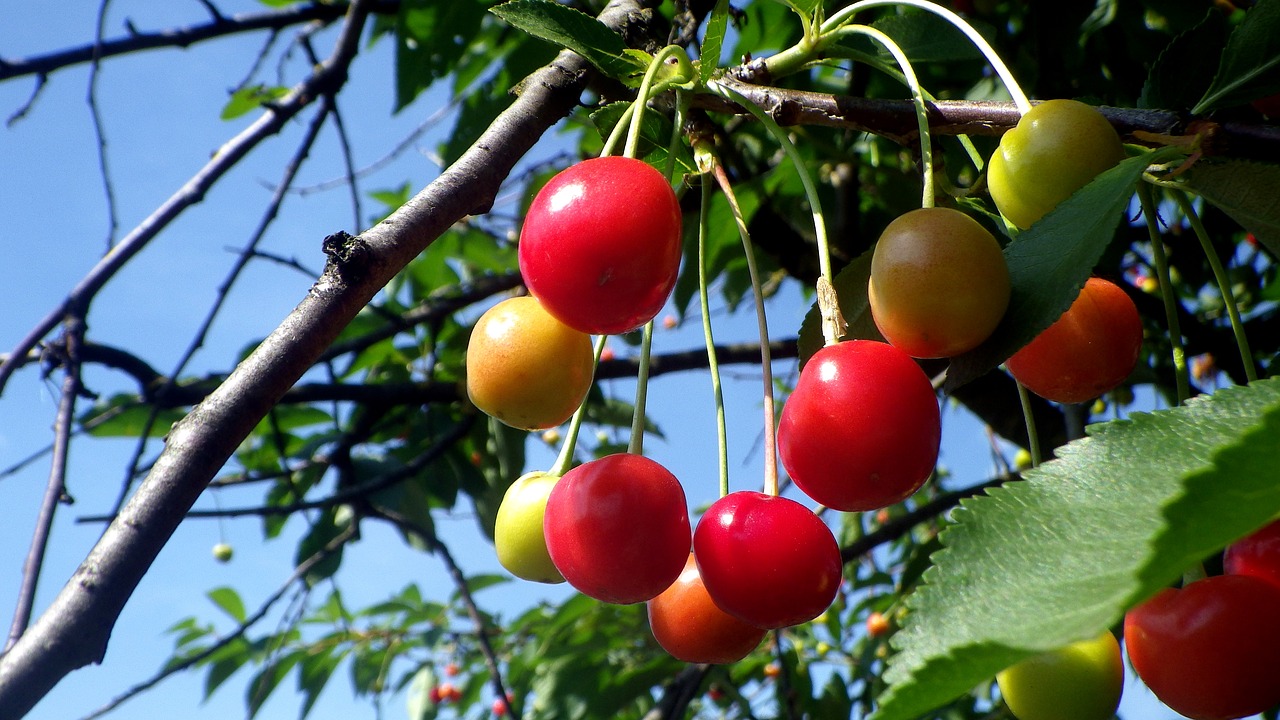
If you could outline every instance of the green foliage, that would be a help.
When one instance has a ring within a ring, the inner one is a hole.
[[[608,76],[637,84],[649,64],[647,54],[627,48],[622,38],[596,19],[581,12],[549,0],[511,0],[490,10],[501,19],[535,37],[574,51],[589,61]]]
[[[1198,114],[1221,108],[1243,104],[1256,99],[1280,92],[1280,7],[1274,2],[1261,2],[1248,12],[1232,33],[1223,52],[1217,75],[1192,112]]]
[[[1221,209],[1242,226],[1251,232],[1274,254],[1280,255],[1280,204],[1273,189],[1280,186],[1280,165],[1241,161],[1215,161],[1198,162],[1187,173],[1186,186],[1209,202]]]
[[[945,549],[936,554],[923,586],[910,598],[908,622],[895,641],[899,649],[885,677],[892,685],[882,698],[877,720],[909,719],[960,694],[1022,658],[1089,637],[1116,623],[1125,610],[1178,578],[1193,563],[1264,524],[1280,510],[1280,489],[1269,475],[1280,438],[1280,381],[1273,379],[1242,388],[1228,388],[1176,408],[1089,427],[1091,437],[1059,449],[1059,458],[1027,474],[1027,480],[964,502],[941,537]]]
[[[944,389],[949,391],[985,373],[1006,359],[1050,325],[1071,305],[1110,243],[1128,206],[1136,183],[1149,165],[1178,157],[1180,149],[1170,148],[1125,160],[1078,191],[1007,245],[1004,252],[1010,275],[1011,291],[1009,310],[991,337],[976,349],[952,359]]]
[[[269,87],[259,84],[241,88],[235,91],[224,107],[220,117],[224,121],[238,118],[284,96],[289,92],[288,88],[279,86]]]

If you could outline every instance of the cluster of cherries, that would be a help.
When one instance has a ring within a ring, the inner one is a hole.
[[[698,663],[731,663],[750,654],[768,630],[808,622],[829,607],[842,583],[842,556],[832,532],[810,508],[784,497],[749,491],[732,492],[713,503],[692,530],[682,484],[662,465],[639,454],[617,453],[582,464],[564,473],[532,472],[518,479],[507,492],[496,516],[495,541],[500,563],[518,577],[541,582],[567,582],[584,594],[612,604],[647,602],[650,625],[657,642],[675,658]],[[867,296],[876,325],[885,339],[832,342],[809,358],[781,415],[778,431],[779,459],[798,488],[822,506],[841,511],[869,511],[903,501],[921,488],[937,462],[941,419],[934,387],[915,359],[953,357],[981,345],[999,325],[1010,301],[1010,279],[999,242],[981,224],[954,208],[925,208],[902,215],[886,228],[875,248]],[[520,269],[531,296],[507,299],[487,311],[476,324],[467,353],[467,392],[476,406],[509,425],[530,430],[558,427],[579,407],[591,386],[594,361],[591,336],[630,332],[654,318],[673,289],[680,265],[682,221],[679,205],[667,179],[641,160],[602,156],[559,172],[535,197],[525,219],[518,248]],[[1024,229],[1125,155],[1117,134],[1095,109],[1072,100],[1038,104],[1003,139],[987,171],[991,196],[1007,221]],[[1094,398],[1124,382],[1137,362],[1142,340],[1142,322],[1128,294],[1108,281],[1091,277],[1064,315],[1006,362],[1006,369],[1025,387],[1050,400],[1069,404]],[[1267,648],[1280,638],[1280,590],[1235,570],[1226,576],[1167,591],[1131,613],[1126,625],[1133,664],[1166,703],[1193,717],[1227,718],[1181,702],[1176,693],[1195,686],[1186,670],[1161,671],[1176,657],[1206,657],[1185,643],[1206,643],[1186,631],[1186,616],[1214,603],[1234,609],[1224,615],[1260,613],[1271,626]],[[1017,667],[1001,673],[1001,688],[1021,720],[1057,717],[1019,708]],[[1107,632],[1086,651],[1119,669],[1115,639]],[[1114,700],[1105,692],[1096,714],[1109,718],[1119,698],[1117,681]]]

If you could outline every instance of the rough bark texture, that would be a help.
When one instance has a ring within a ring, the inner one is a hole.
[[[69,672],[103,658],[111,631],[124,605],[176,527],[210,481],[256,424],[329,346],[342,329],[396,273],[460,218],[486,210],[514,165],[546,131],[574,107],[592,72],[587,64],[572,53],[561,53],[556,60],[527,79],[520,97],[457,162],[391,217],[357,237],[328,242],[329,263],[320,279],[283,323],[209,396],[172,430],[163,453],[143,483],[42,617],[0,661],[0,718],[21,718]],[[640,18],[646,0],[613,0],[600,19],[615,29]]]

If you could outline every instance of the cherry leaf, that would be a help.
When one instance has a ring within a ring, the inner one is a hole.
[[[899,651],[891,660],[883,678],[889,683],[872,720],[903,720],[926,716],[928,711],[962,695],[1016,661],[1092,636],[1115,624],[1128,609],[1177,579],[1190,565],[1267,523],[1280,509],[1280,485],[1274,481],[1275,448],[1280,446],[1280,377],[1195,398],[1184,406],[1091,426],[1087,437],[1059,449],[1059,458],[1025,474],[1027,478],[962,502],[921,585],[908,602],[907,620],[893,642]]]

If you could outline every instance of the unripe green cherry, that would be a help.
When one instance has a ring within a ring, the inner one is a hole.
[[[540,470],[526,474],[515,481],[507,490],[496,514],[494,541],[499,562],[511,573],[522,579],[546,583],[561,583],[565,580],[553,563],[548,552],[543,529],[547,498],[560,477]]]
[[[1123,689],[1124,672],[1119,644],[1109,630],[1094,638],[1078,642],[1022,661],[997,674],[997,681],[1006,704],[1018,720],[1110,720],[1115,714]]]
[[[1058,99],[1037,104],[1021,118],[1015,127],[1005,133],[988,166],[987,182],[990,195],[1003,216],[1019,228],[1027,228],[1098,175],[1124,159],[1125,153],[1117,131],[1095,107],[1074,100]]]

